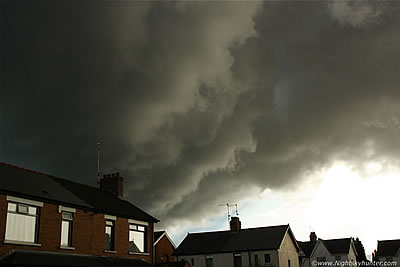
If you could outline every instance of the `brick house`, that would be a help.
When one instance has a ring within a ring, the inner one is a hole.
[[[187,261],[193,267],[207,267],[220,266],[243,267],[257,267],[261,266],[282,267],[299,267],[299,247],[289,225],[284,225],[264,227],[241,229],[241,223],[238,217],[232,217],[230,224],[231,229],[227,231],[223,231],[196,233],[189,233],[177,248],[175,252],[178,261]]]
[[[175,262],[176,258],[173,254],[176,248],[176,246],[168,235],[166,231],[158,231],[154,232],[154,260],[155,264],[156,263]]]
[[[100,181],[100,188],[93,187],[68,180],[6,164],[0,162],[0,264],[12,266],[27,266],[31,265],[54,266],[67,262],[72,266],[112,266],[117,264],[121,266],[148,266],[153,263],[153,241],[154,225],[158,220],[132,204],[123,199],[123,179],[118,173],[104,176]]]

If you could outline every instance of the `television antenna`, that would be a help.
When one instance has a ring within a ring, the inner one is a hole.
[[[239,215],[238,210],[238,204],[237,203],[230,206],[235,206],[235,213],[237,217]]]
[[[231,215],[230,211],[230,207],[233,207],[234,205],[235,209],[235,215],[237,216],[239,215],[238,210],[238,206],[237,204],[233,204],[225,203],[227,204],[222,204],[217,206],[226,206],[227,210],[227,214],[228,224],[230,223]]]
[[[226,206],[227,208],[227,214],[228,224],[230,221],[230,216],[231,218],[230,211],[230,204],[226,203],[228,204],[222,204],[217,206]]]
[[[97,184],[99,184],[100,180],[100,142],[97,142]]]

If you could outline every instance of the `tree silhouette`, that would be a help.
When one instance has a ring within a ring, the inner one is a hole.
[[[362,243],[359,239],[358,237],[354,239],[353,240],[354,244],[358,255],[357,256],[356,258],[357,262],[368,261],[366,256],[364,247]]]

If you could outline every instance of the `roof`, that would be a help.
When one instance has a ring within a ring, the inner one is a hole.
[[[351,238],[344,238],[340,239],[334,239],[326,240],[318,239],[321,241],[331,254],[348,254],[350,250],[351,240]]]
[[[348,254],[350,250],[351,242],[351,238],[347,238],[335,239],[324,240],[319,238],[318,241],[320,241],[326,247],[330,254]],[[313,252],[314,248],[317,243],[318,242],[314,242],[308,241],[307,242],[297,241],[301,249],[304,253],[306,257],[310,257]],[[357,253],[355,249],[354,247],[355,253]]]
[[[157,243],[157,242],[162,236],[165,232],[166,231],[155,231],[154,234],[154,242]]]
[[[176,247],[174,243],[167,233],[166,231],[158,231],[154,232],[154,246],[161,240],[164,235],[169,241],[175,250],[176,248]]]
[[[286,233],[288,231],[298,250],[297,242],[290,229],[289,225],[279,225],[281,226],[276,226],[242,229],[237,232],[227,231],[208,232],[198,233],[189,233],[176,250],[174,254],[177,255],[191,255],[208,254],[249,251],[266,250],[274,250],[279,248]]]
[[[306,257],[310,257],[313,250],[316,244],[316,242],[307,241],[309,242],[307,242],[297,241],[299,246],[304,253]]]
[[[93,266],[111,267],[115,266],[124,267],[150,267],[153,266],[140,259],[130,259],[115,257],[96,256],[65,253],[63,253],[22,250],[11,250],[9,253],[0,258],[0,265],[13,266],[72,266],[89,267]]]
[[[376,256],[392,256],[392,257],[396,255],[400,248],[400,239],[396,239],[398,240],[386,240],[378,241],[378,245],[377,249]]]
[[[49,175],[0,162],[0,193],[9,194],[15,196],[28,198],[41,201],[66,205],[86,210],[91,210],[96,212],[125,217],[150,222],[158,222],[158,220],[129,202],[121,199],[111,193],[98,188]]]

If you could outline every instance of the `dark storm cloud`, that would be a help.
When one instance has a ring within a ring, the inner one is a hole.
[[[206,212],[216,212],[218,204],[239,200],[261,190],[294,187],[308,174],[327,166],[337,159],[345,160],[362,169],[362,163],[372,160],[398,162],[398,134],[400,119],[398,77],[400,57],[398,45],[399,8],[396,2],[376,1],[304,2],[284,1],[280,2],[165,2],[75,3],[59,2],[38,4],[9,2],[2,5],[32,81],[30,85],[10,33],[1,17],[2,76],[1,105],[1,160],[94,184],[96,172],[96,141],[102,142],[102,168],[104,172],[120,171],[125,178],[126,197],[154,214],[168,224],[184,219],[196,219]]]

